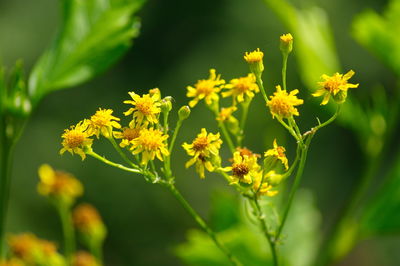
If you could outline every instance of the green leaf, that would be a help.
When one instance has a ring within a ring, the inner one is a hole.
[[[372,53],[376,55],[384,63],[394,71],[397,76],[400,76],[400,18],[399,20],[400,12],[400,0],[392,0],[382,15],[377,14],[374,10],[367,10],[358,15],[354,20],[352,26],[352,33],[355,39]]]
[[[132,38],[138,35],[139,23],[132,15],[143,4],[144,0],[62,0],[63,19],[61,29],[56,39],[53,44],[42,56],[34,67],[29,79],[29,90],[32,101],[36,102],[46,94],[52,91],[78,85],[90,79],[106,69],[127,51],[131,44]]]
[[[398,157],[395,163],[397,163],[388,178],[389,181],[371,198],[364,209],[361,221],[360,232],[362,236],[367,236],[384,234],[395,233],[400,233],[400,157]]]

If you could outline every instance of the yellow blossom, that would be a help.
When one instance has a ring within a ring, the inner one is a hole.
[[[270,111],[273,117],[278,116],[276,117],[283,118],[289,118],[294,115],[298,116],[299,115],[298,111],[295,106],[303,104],[303,100],[297,98],[296,94],[298,94],[299,90],[293,90],[288,94],[286,90],[282,90],[279,85],[275,87],[277,90],[267,103],[270,109]]]
[[[206,104],[209,105],[219,100],[218,94],[221,89],[221,85],[225,84],[225,81],[222,79],[220,79],[220,75],[216,75],[216,69],[210,69],[210,75],[208,79],[198,80],[194,86],[187,86],[187,97],[193,97],[194,99],[189,102],[189,107],[194,107],[200,100],[205,99]]]
[[[263,53],[258,47],[257,50],[254,51],[249,53],[247,51],[244,56],[245,61],[249,64],[250,69],[256,76],[261,74],[264,70],[263,59]]]
[[[292,51],[293,47],[293,37],[289,32],[288,34],[284,34],[281,36],[280,37],[280,49],[283,53],[288,54]]]
[[[86,240],[103,241],[106,235],[107,231],[105,226],[98,211],[91,205],[86,203],[82,203],[73,210],[72,218],[73,216],[73,222],[76,229],[84,236]]]
[[[231,118],[232,117],[232,113],[236,111],[238,109],[234,106],[230,106],[232,107],[222,108],[219,114],[216,119],[216,120],[221,121],[225,121]]]
[[[271,170],[273,171],[269,171],[264,177],[262,184],[261,183],[262,179],[262,175],[256,175],[254,179],[253,185],[253,189],[256,193],[257,191],[259,195],[266,195],[271,197],[276,195],[279,192],[275,190],[271,190],[273,189],[273,186],[268,183],[267,180],[269,180],[270,177],[276,175],[275,171]]]
[[[228,89],[228,91],[222,92],[222,96],[225,97],[232,96],[234,100],[234,103],[236,103],[236,99],[239,104],[247,99],[251,99],[253,98],[255,94],[253,93],[257,93],[259,92],[259,88],[256,82],[256,78],[254,74],[250,73],[245,77],[241,77],[237,79],[232,79],[229,84],[225,85],[224,88]]]
[[[108,109],[103,109],[99,108],[99,110],[92,116],[91,117],[89,121],[88,131],[88,135],[95,135],[98,139],[100,134],[107,138],[109,138],[113,128],[117,128],[117,129],[121,128],[121,125],[116,121],[120,121],[120,119],[112,115],[113,111],[114,110]]]
[[[91,136],[87,132],[88,127],[89,123],[87,119],[83,121],[80,121],[77,125],[69,127],[71,129],[65,129],[62,135],[63,140],[62,143],[63,147],[60,151],[60,155],[67,151],[73,154],[75,153],[81,156],[82,160],[86,159],[86,155],[84,151],[85,148],[91,148],[93,140],[89,138]]]
[[[186,169],[187,168],[196,163],[196,170],[199,174],[201,178],[206,178],[204,173],[206,168],[210,172],[214,171],[214,167],[212,162],[214,158],[219,158],[219,150],[223,141],[220,138],[220,134],[207,133],[206,129],[202,128],[200,133],[191,144],[185,142],[182,146],[186,151],[188,155],[194,157],[185,164]]]
[[[136,119],[138,124],[140,124],[146,120],[147,121],[152,124],[158,123],[158,116],[161,112],[160,105],[161,105],[160,100],[160,93],[155,93],[151,95],[149,94],[145,94],[141,97],[133,92],[129,92],[129,94],[133,100],[127,100],[123,102],[127,104],[131,104],[135,107],[130,108],[128,111],[124,112],[125,116],[127,116],[133,113],[133,119]]]
[[[73,203],[75,199],[83,194],[83,187],[80,181],[72,175],[68,173],[59,171],[55,171],[52,167],[46,164],[40,166],[38,173],[39,173],[40,181],[37,188],[39,193],[44,196],[47,196],[63,202],[69,205]]]
[[[123,148],[127,146],[131,145],[133,140],[139,137],[141,129],[144,128],[137,124],[138,125],[133,124],[134,120],[132,120],[128,127],[125,127],[120,130],[122,131],[114,131],[114,137],[118,139],[122,139],[120,146]]]
[[[89,253],[84,251],[80,251],[75,254],[73,259],[72,266],[100,266],[95,257]]]
[[[245,147],[238,147],[237,146],[236,151],[240,152],[241,157],[242,156],[246,155],[250,157],[251,156],[255,156],[257,158],[262,157],[258,154],[254,153],[249,149]]]
[[[156,156],[159,160],[163,161],[163,156],[168,156],[169,152],[167,147],[166,140],[169,136],[165,134],[160,130],[151,128],[149,129],[144,128],[140,132],[139,136],[131,141],[132,145],[131,149],[133,154],[137,154],[142,153],[142,157],[141,164],[147,164],[149,160],[154,160]]]
[[[273,149],[270,149],[265,152],[264,156],[266,157],[270,156],[274,157],[282,162],[282,163],[285,167],[286,171],[288,168],[288,160],[285,154],[286,149],[282,146],[278,146],[276,139],[274,139],[273,144]]]
[[[343,74],[336,73],[332,76],[322,75],[322,79],[325,80],[317,83],[322,86],[322,87],[312,94],[314,97],[318,97],[324,95],[323,101],[322,101],[321,105],[326,105],[329,101],[329,100],[332,95],[338,103],[343,103],[347,95],[347,90],[350,88],[357,88],[360,84],[352,84],[347,82],[355,73],[352,69],[350,71],[343,75]]]
[[[231,167],[225,167],[223,171],[232,171],[232,175],[230,177],[230,183],[233,184],[243,183],[248,184],[252,184],[257,175],[261,175],[260,168],[257,162],[257,156],[241,155],[241,151],[235,151],[233,155],[233,161]]]
[[[8,260],[0,260],[0,266],[25,266],[25,263],[21,260],[16,258],[12,258]]]

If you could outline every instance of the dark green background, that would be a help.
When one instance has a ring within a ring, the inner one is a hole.
[[[78,156],[59,156],[60,136],[65,128],[94,113],[98,107],[113,108],[118,117],[128,108],[122,102],[130,91],[141,93],[158,86],[164,94],[174,96],[176,108],[186,103],[186,86],[208,76],[208,68],[215,68],[226,80],[247,74],[248,68],[243,59],[243,53],[259,47],[265,52],[265,84],[270,91],[279,81],[281,62],[277,38],[286,31],[274,14],[259,0],[227,0],[215,1],[160,0],[148,2],[139,13],[142,21],[141,33],[127,55],[114,67],[93,81],[73,89],[53,93],[44,99],[28,124],[15,153],[8,232],[32,231],[40,236],[61,243],[60,225],[55,212],[45,199],[36,194],[37,169],[40,164],[47,163],[75,174],[85,184],[85,196],[78,201],[88,201],[99,209],[109,230],[105,251],[107,265],[181,265],[171,252],[173,246],[184,241],[185,231],[195,226],[193,221],[169,193],[160,187],[146,183],[140,176],[133,176],[99,163],[90,158],[82,162]],[[323,215],[322,223],[325,229],[350,191],[363,166],[360,148],[351,132],[335,124],[318,134],[311,149],[305,171],[303,186],[311,189],[317,198],[317,204]],[[29,69],[54,36],[58,21],[57,0],[0,0],[0,60],[7,66],[12,66],[17,59],[22,58]],[[351,94],[362,99],[371,87],[380,83],[392,88],[395,83],[394,75],[375,58],[358,45],[348,33],[353,16],[367,7],[380,11],[387,1],[372,1],[321,0],[317,1],[302,1],[303,5],[316,4],[327,11],[334,32],[341,61],[345,70],[355,69],[354,81],[362,85]],[[207,217],[210,195],[217,189],[230,189],[225,182],[216,176],[210,175],[204,180],[200,180],[192,169],[184,170],[183,163],[187,158],[179,148],[172,162],[177,170],[177,186],[200,213]],[[250,110],[246,145],[260,153],[268,147],[276,136],[287,146],[289,158],[293,159],[294,144],[263,106],[259,97]],[[398,265],[400,258],[398,253],[399,237],[383,237],[362,242],[341,265]],[[201,105],[192,112],[191,120],[184,125],[178,144],[192,139],[203,126],[216,132],[216,126],[208,110]],[[289,88],[301,90],[300,95],[307,102],[316,102],[303,87],[297,74],[296,60],[292,56],[289,60]],[[326,117],[319,105],[306,104],[299,109],[303,115],[299,120],[303,129],[311,126],[315,116]],[[116,158],[112,149],[108,145],[96,144],[96,151],[111,158]]]

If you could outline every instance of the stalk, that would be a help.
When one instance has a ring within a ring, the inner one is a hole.
[[[72,223],[72,219],[70,211],[68,206],[63,205],[59,205],[55,207],[58,209],[56,210],[58,210],[62,225],[64,244],[64,252],[67,259],[70,263],[72,261],[72,257],[75,252],[75,234],[74,229]]]

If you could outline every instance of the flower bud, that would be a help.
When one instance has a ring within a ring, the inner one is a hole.
[[[161,105],[160,107],[162,112],[170,112],[172,109],[172,99],[174,99],[170,96],[168,96],[161,100]]]
[[[244,58],[249,65],[251,72],[257,77],[261,76],[262,72],[264,71],[263,58],[263,53],[258,47],[257,50],[254,51],[249,53],[247,52],[245,53]]]
[[[178,112],[179,120],[184,120],[188,118],[190,116],[191,110],[189,106],[185,105],[180,108]]]
[[[287,34],[283,34],[285,35],[280,36],[280,49],[282,52],[283,53],[287,55],[292,51],[293,47],[293,38],[291,34],[289,33]]]
[[[347,97],[347,90],[342,90],[338,91],[335,95],[334,93],[333,98],[337,104],[341,104],[345,102]]]

